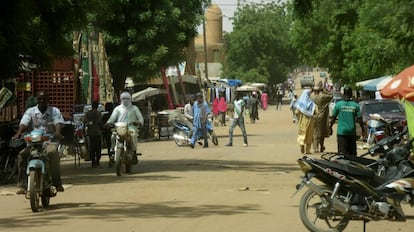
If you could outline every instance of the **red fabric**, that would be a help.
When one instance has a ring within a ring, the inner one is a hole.
[[[267,110],[268,106],[268,97],[267,93],[262,93],[261,98],[261,100],[260,98],[262,104],[262,108],[263,110]]]
[[[225,98],[223,97],[221,97],[218,103],[218,111],[221,112],[226,112],[227,108],[227,104]]]
[[[219,111],[219,100],[220,99],[216,98],[213,100],[212,107],[212,111],[214,115],[218,115]]]
[[[411,101],[414,101],[414,65],[412,65],[393,77],[391,81],[387,83],[384,87],[380,92],[383,98],[393,98],[397,97],[401,98],[405,98]]]

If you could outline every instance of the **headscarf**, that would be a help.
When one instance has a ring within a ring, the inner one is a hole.
[[[219,112],[226,112],[227,108],[227,104],[225,99],[222,95],[222,98],[221,96],[218,104],[218,108]]]
[[[312,117],[314,113],[315,109],[315,104],[310,98],[311,90],[307,89],[303,91],[303,92],[299,98],[296,102],[296,109],[297,109],[304,114],[309,117]]]
[[[124,107],[128,107],[132,105],[132,103],[131,98],[132,98],[131,94],[127,92],[123,92],[120,96],[121,103]]]
[[[214,98],[212,105],[212,111],[214,115],[218,115],[219,113],[219,100],[218,98]]]

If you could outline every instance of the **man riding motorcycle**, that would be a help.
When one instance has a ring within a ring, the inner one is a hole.
[[[123,92],[120,96],[121,104],[114,108],[110,117],[104,126],[108,126],[117,122],[124,122],[128,123],[130,129],[134,130],[136,135],[138,134],[138,126],[143,125],[144,121],[143,117],[138,107],[132,104],[132,98],[131,94],[127,92]],[[132,144],[131,150],[135,153],[133,159],[136,165],[138,161],[136,154],[138,136],[133,136],[131,140]],[[116,140],[116,136],[113,135],[111,138],[111,151],[113,151]]]
[[[49,98],[46,92],[40,91],[37,95],[37,100],[38,104],[35,106],[27,109],[21,119],[18,130],[12,139],[18,139],[25,130],[41,129],[48,133],[54,134],[54,138],[58,141],[62,138],[61,130],[64,123],[63,117],[59,109],[48,105]],[[61,182],[60,173],[60,159],[58,151],[58,144],[55,142],[51,142],[46,145],[45,150],[49,159],[51,175],[53,184],[56,188],[57,191],[63,192],[64,190]],[[27,182],[26,173],[27,159],[30,152],[30,147],[27,147],[21,151],[18,156],[18,188],[17,194],[25,194]]]

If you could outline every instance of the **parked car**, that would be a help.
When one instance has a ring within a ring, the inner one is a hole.
[[[304,89],[306,87],[313,88],[314,84],[315,86],[314,76],[309,75],[305,75],[301,77],[300,80],[301,89]]]
[[[342,100],[342,93],[340,92],[332,92],[333,97],[330,103],[329,104],[329,117],[332,117],[333,109],[335,105],[337,102]]]
[[[395,125],[400,131],[406,124],[406,115],[403,106],[397,101],[390,99],[375,99],[370,100],[362,101],[360,103],[362,118],[366,131],[367,129],[367,121],[371,119],[369,114],[378,114],[386,120],[395,120],[399,122]]]

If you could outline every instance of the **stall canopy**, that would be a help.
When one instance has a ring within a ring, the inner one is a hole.
[[[132,100],[133,102],[137,102],[140,101],[145,100],[149,97],[162,94],[166,94],[166,90],[164,89],[149,87],[145,89],[140,91],[133,94],[132,95]]]
[[[393,98],[398,96],[400,99],[404,98],[410,101],[414,101],[414,95],[412,94],[414,91],[414,65],[413,65],[409,67],[408,67],[401,72],[395,76],[393,78],[381,91],[381,93],[382,97],[387,98]]]
[[[237,86],[236,91],[258,91],[259,89],[258,87],[249,85],[244,85],[242,86],[238,87]]]
[[[392,80],[392,76],[390,74],[389,76],[385,76],[373,79],[363,81],[359,82],[356,83],[357,86],[361,86],[365,91],[378,91],[382,89],[388,82]]]

